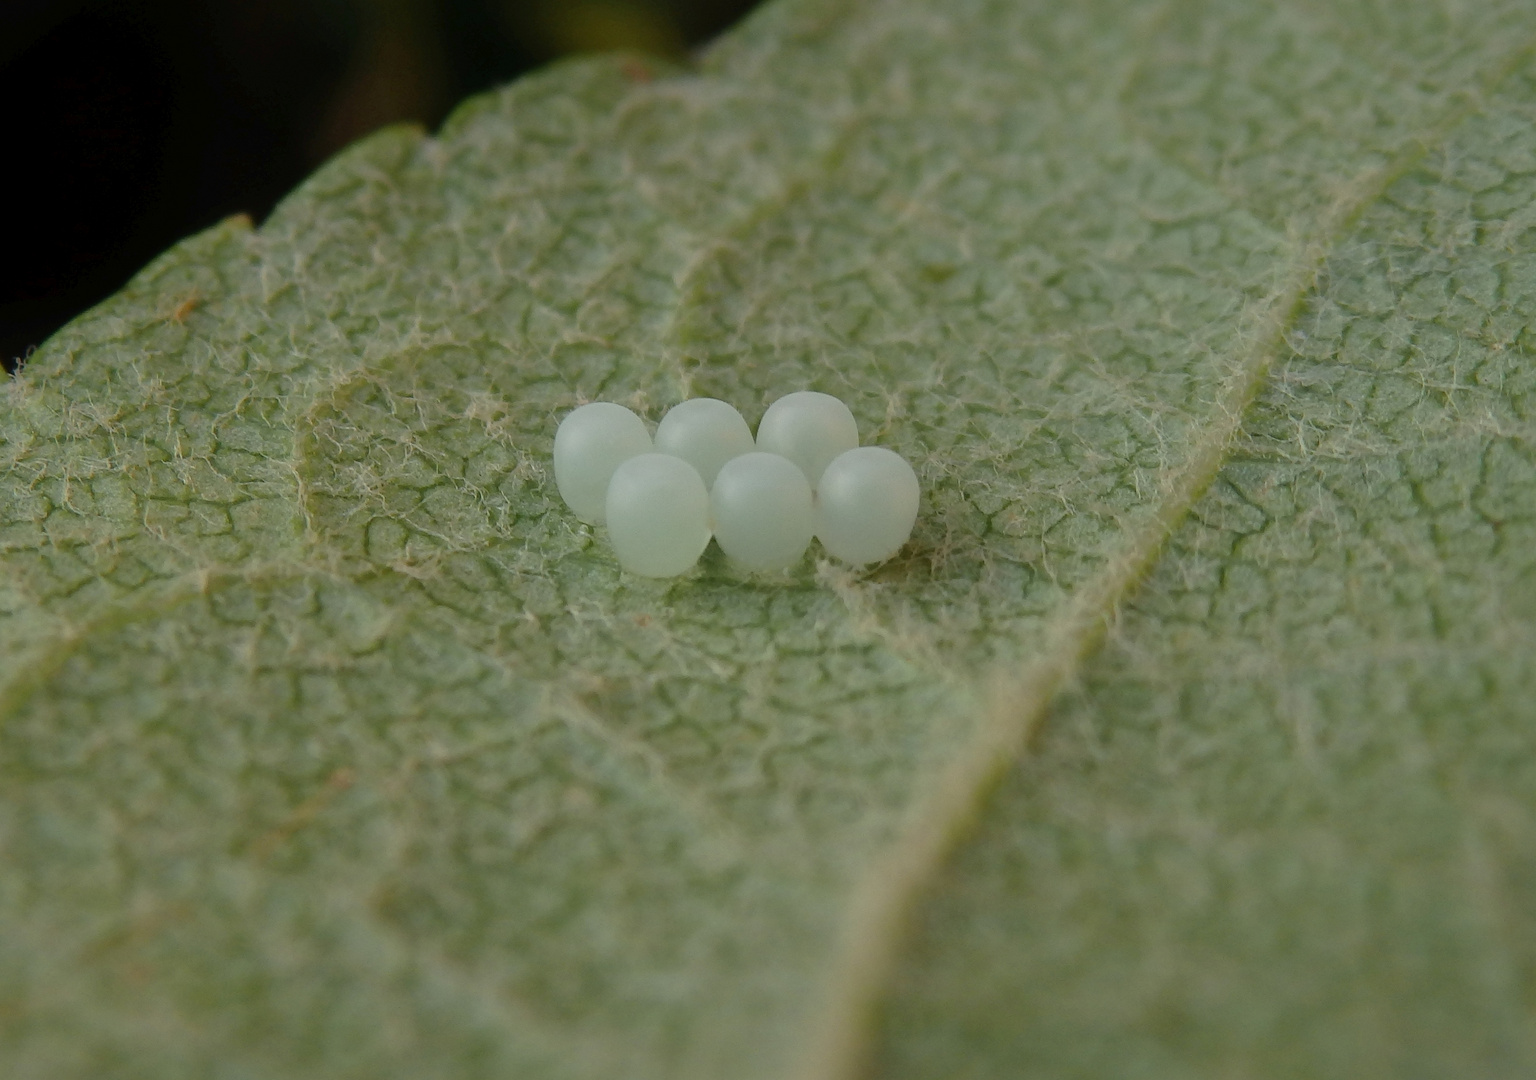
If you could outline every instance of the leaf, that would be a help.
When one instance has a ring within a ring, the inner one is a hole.
[[[685,72],[626,58],[569,63],[464,105],[435,138],[395,129],[353,147],[296,191],[258,231],[234,220],[182,244],[48,344],[9,386],[0,421],[0,1065],[16,1076],[478,1077],[828,1077],[853,1075],[869,1053],[887,1075],[1518,1074],[1528,1058],[1530,804],[1531,440],[1532,49],[1529,5],[1015,4],[778,0]],[[779,584],[738,577],[713,555],[694,577],[663,584],[628,578],[554,495],[546,464],[557,417],[581,399],[623,399],[653,416],[687,395],[721,396],[754,415],[779,393],[807,387],[840,394],[873,440],[918,464],[926,507],[904,556],[865,576],[820,563]],[[1035,730],[1039,751],[982,802]]]
[[[1536,609],[1536,230],[1536,75],[1527,45],[1509,62],[1484,65],[1482,81],[1380,176],[1322,215],[1321,270],[1296,311],[1272,370],[1213,481],[1099,654],[1052,713],[1031,756],[1009,774],[973,838],[932,892],[882,1018],[879,1076],[1291,1077],[1522,1076],[1536,1074]],[[1221,97],[1260,103],[1267,87],[1316,86],[1352,75],[1318,37],[1366,41],[1324,21],[1314,30],[1288,12],[1259,40],[1286,41],[1290,65],[1238,60],[1248,43],[1234,33],[1214,48],[1182,31],[1163,52],[1208,69],[1246,68]],[[1188,160],[1217,161],[1232,187],[1285,174],[1286,147],[1244,153],[1147,120],[1139,128]],[[1162,113],[1157,86],[1200,75],[1158,73],[1136,109]],[[1348,100],[1317,95],[1311,110],[1344,113]],[[1191,94],[1163,115],[1187,117]]]

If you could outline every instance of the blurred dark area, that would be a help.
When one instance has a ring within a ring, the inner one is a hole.
[[[385,124],[409,119],[433,127],[460,100],[569,53],[627,49],[680,58],[746,14],[754,0],[0,0],[0,115],[10,133],[0,225],[0,360],[9,372],[62,324],[119,289],[132,274],[173,242],[240,211],[259,222],[282,196],[337,149]]]

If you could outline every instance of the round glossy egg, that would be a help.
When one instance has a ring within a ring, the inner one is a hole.
[[[911,534],[919,506],[919,485],[913,469],[901,456],[885,448],[872,446],[852,449],[836,457],[826,468],[817,491],[816,535],[831,556],[852,564],[861,565],[885,560],[900,550]]]
[[[746,568],[761,572],[788,569],[800,560],[814,535],[815,522],[812,490],[801,468],[778,454],[754,452],[732,459],[722,468],[710,492],[710,506],[715,539],[727,556]]]
[[[669,410],[659,425],[655,437],[655,450],[682,458],[696,468],[707,487],[713,484],[722,466],[730,460],[754,450],[753,438],[749,427],[738,411],[726,402],[711,398],[695,398],[680,402]]]
[[[779,454],[802,468],[813,489],[817,487],[824,470],[836,456],[859,445],[856,421],[848,407],[838,398],[818,392],[802,391],[781,397],[770,405],[759,424],[756,446],[757,450]]]
[[[676,456],[658,453],[645,453],[625,460],[613,473],[606,496],[606,521],[610,542],[623,569],[642,576],[663,578],[680,575],[693,567],[709,542],[709,496],[701,477],[694,467]]]
[[[579,519],[592,524],[603,523],[609,482],[616,469],[625,461],[652,449],[652,441],[643,421],[629,409],[611,402],[595,402],[578,407],[565,417],[556,432],[553,454],[556,483],[562,497]]]

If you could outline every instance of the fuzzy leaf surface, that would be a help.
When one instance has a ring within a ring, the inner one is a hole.
[[[1531,309],[1536,276],[1536,103],[1529,3],[1086,3],[776,0],[685,72],[619,57],[566,64],[465,104],[436,136],[387,130],[324,166],[259,227],[233,220],[180,244],[34,356],[0,401],[0,1073],[17,1077],[810,1078],[850,1075],[871,1055],[881,1075],[1407,1075],[1430,1059],[1462,1074],[1519,1075],[1531,1065],[1532,616],[1536,616]],[[726,398],[754,420],[775,396],[808,387],[846,399],[864,435],[917,465],[925,506],[906,552],[866,575],[813,559],[783,581],[743,577],[712,553],[691,577],[660,583],[631,578],[558,501],[547,459],[559,416],[585,399],[620,400],[651,418],[690,395]],[[990,779],[1038,726],[1040,751],[987,803]],[[952,866],[942,856],[974,814],[982,828]],[[1130,602],[1106,652],[1093,652],[1105,625]]]

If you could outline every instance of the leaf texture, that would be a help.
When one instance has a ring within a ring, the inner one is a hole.
[[[347,150],[254,229],[236,219],[185,242],[51,341],[8,387],[0,413],[0,1072],[21,1077],[821,1077],[881,1075],[1521,1075],[1529,1063],[1530,655],[1533,585],[1529,319],[1536,136],[1529,5],[967,2],[778,0],[684,72],[625,57],[569,63],[462,106],[436,137],[392,129]],[[926,503],[910,548],[869,575],[811,563],[783,582],[742,578],[712,554],[692,577],[658,584],[621,576],[603,540],[564,512],[547,469],[555,423],[580,400],[620,399],[653,417],[684,396],[722,396],[749,414],[802,387],[847,399],[865,435],[917,463]],[[1038,753],[987,792],[1038,729]]]
[[[933,895],[885,1016],[881,1076],[1032,1076],[1515,1077],[1536,1073],[1536,813],[1536,546],[1536,469],[1531,328],[1536,311],[1536,82],[1526,64],[1442,133],[1339,236],[1231,453],[1141,594],[1043,731],[1036,755],[1007,778],[977,836]]]

